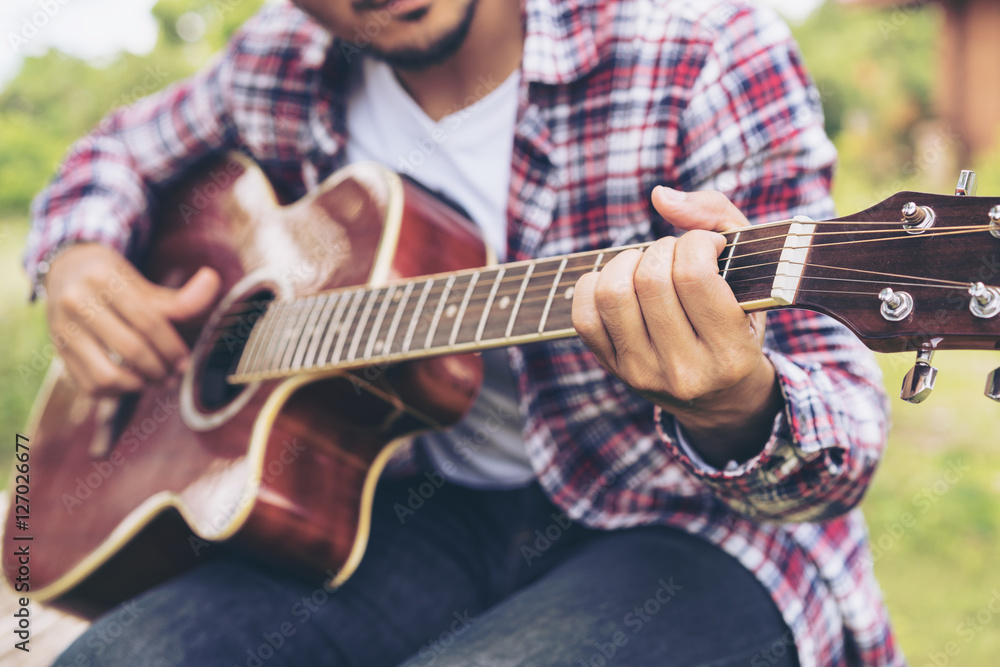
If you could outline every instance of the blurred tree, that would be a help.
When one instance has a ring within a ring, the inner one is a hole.
[[[939,155],[927,155],[927,145],[936,141],[934,133],[947,131],[927,126],[933,115],[934,78],[937,71],[935,45],[943,18],[936,4],[902,10],[847,7],[829,0],[794,30],[823,101],[827,130],[841,154],[834,196],[844,213],[864,208],[898,190],[940,188],[935,179],[940,170]],[[955,142],[950,136],[942,136],[937,143]]]
[[[0,95],[0,215],[24,215],[32,198],[48,181],[71,143],[89,130],[112,108],[132,103],[173,81],[188,76],[223,46],[234,30],[259,8],[263,0],[161,0],[152,10],[159,23],[159,36],[154,50],[144,55],[124,53],[105,66],[99,67],[52,49],[43,56],[26,59],[19,74]]]

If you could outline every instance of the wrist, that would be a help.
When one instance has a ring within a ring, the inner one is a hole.
[[[730,462],[742,463],[760,454],[771,435],[775,418],[785,403],[774,366],[763,354],[761,361],[751,374],[730,388],[696,400],[687,406],[663,405],[664,409],[672,413],[686,434],[689,442],[709,465],[722,470]]]
[[[69,251],[73,250],[84,244],[93,244],[92,241],[68,239],[59,243],[52,249],[46,253],[41,261],[37,264],[33,284],[34,294],[39,297],[43,298],[47,297],[47,281],[52,272],[52,268],[57,260],[58,260]]]

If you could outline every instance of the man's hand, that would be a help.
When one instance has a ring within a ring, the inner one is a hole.
[[[719,192],[682,193],[661,186],[653,191],[653,204],[665,219],[688,232],[679,238],[662,238],[644,251],[630,250],[618,254],[598,273],[585,274],[577,283],[573,304],[573,326],[603,366],[640,393],[676,416],[707,463],[722,468],[731,460],[743,462],[760,452],[769,435],[774,418],[783,403],[773,367],[763,354],[764,314],[746,315],[718,271],[718,257],[727,243],[719,232],[748,225],[747,219]]]
[[[119,252],[98,244],[88,243],[72,247],[54,260],[46,279],[49,329],[70,373],[82,390],[95,395],[115,395],[141,389],[145,384],[159,382],[172,373],[184,371],[190,352],[171,322],[189,319],[204,313],[214,302],[220,283],[218,274],[209,268],[200,269],[181,289],[173,290],[149,282]]]

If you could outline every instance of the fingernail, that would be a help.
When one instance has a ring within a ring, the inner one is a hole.
[[[657,188],[660,192],[661,197],[669,201],[682,201],[686,199],[687,193],[670,188],[666,186],[657,186]]]

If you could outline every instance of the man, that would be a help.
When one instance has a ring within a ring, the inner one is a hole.
[[[771,13],[737,2],[679,0],[558,3],[529,0],[520,8],[507,0],[298,0],[295,6],[271,6],[245,25],[218,62],[191,80],[118,113],[110,127],[80,145],[37,204],[27,267],[47,296],[51,329],[82,328],[61,353],[81,389],[106,395],[130,391],[185,369],[187,352],[171,324],[206,310],[215,300],[219,277],[204,269],[176,292],[134,279],[102,318],[82,319],[78,306],[141,251],[150,230],[148,207],[165,185],[203,157],[239,147],[253,156],[283,193],[299,197],[348,160],[377,159],[463,204],[507,261],[661,239],[643,253],[629,250],[578,282],[573,297],[574,322],[583,341],[540,344],[487,355],[487,381],[472,414],[452,432],[419,439],[414,462],[449,479],[417,513],[395,511],[413,479],[385,479],[376,498],[369,551],[356,574],[335,592],[235,558],[203,566],[140,597],[125,632],[113,633],[115,615],[100,620],[57,664],[604,665],[779,665],[902,664],[866,556],[865,527],[856,509],[885,443],[886,403],[871,355],[843,328],[816,314],[788,311],[745,316],[716,268],[724,229],[801,214],[829,218],[833,149],[823,134],[820,108],[786,29]]]

